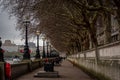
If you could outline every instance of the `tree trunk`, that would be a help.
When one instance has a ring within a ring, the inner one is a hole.
[[[86,61],[86,53],[84,53],[84,58]]]
[[[91,32],[90,33],[91,39],[94,45],[95,49],[95,61],[98,65],[99,59],[100,56],[99,55],[98,46],[97,37],[95,33],[91,30],[90,29]]]
[[[105,39],[105,43],[110,43],[111,41],[111,15],[108,13],[107,13],[104,18],[104,24],[105,32],[104,30]]]
[[[100,57],[98,47],[99,46],[95,45],[95,63],[98,64],[100,59],[99,60]]]
[[[89,49],[90,49],[94,48],[93,47],[92,41],[90,35],[89,36],[89,46],[90,44]]]
[[[116,10],[117,14],[117,18],[118,17],[117,19],[119,24],[119,41],[120,39],[120,0],[113,0],[117,8],[117,12]]]

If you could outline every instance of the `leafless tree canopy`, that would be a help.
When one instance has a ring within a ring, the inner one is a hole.
[[[101,15],[107,22],[107,15],[113,14],[114,11],[116,11],[118,19],[119,24],[120,22],[120,1],[118,0],[1,0],[1,7],[2,5],[4,9],[8,9],[8,11],[12,14],[17,17],[18,23],[17,29],[19,29],[22,33],[24,30],[23,22],[26,16],[29,16],[29,18],[31,22],[29,29],[29,33],[32,37],[33,36],[36,29],[39,29],[41,32],[42,34],[43,32],[50,41],[54,47],[60,51],[67,51],[70,55],[70,52],[75,53],[75,51],[80,51],[84,50],[89,49],[89,43],[91,40],[95,47],[96,46],[98,45],[97,41],[96,30],[97,30],[96,23]]]

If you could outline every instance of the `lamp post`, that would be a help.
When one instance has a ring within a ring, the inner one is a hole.
[[[28,43],[28,26],[30,23],[30,21],[29,20],[25,20],[23,23],[25,24],[25,43],[24,50],[23,59],[30,59],[30,55]]]
[[[43,56],[41,57],[45,58],[46,57],[45,52],[45,37],[42,38],[43,42]]]
[[[4,51],[1,47],[2,45],[1,36],[0,38],[0,62],[4,62],[4,53],[3,55]]]
[[[0,38],[0,49],[2,45],[1,37]]]
[[[37,45],[36,54],[35,58],[38,59],[40,58],[40,54],[39,45],[39,37],[40,33],[37,29],[36,33],[37,35]]]
[[[49,56],[50,58],[51,56],[51,50],[52,52],[51,48],[51,44],[49,44],[50,51]]]
[[[47,57],[49,57],[49,53],[48,48],[49,44],[48,39],[46,43],[47,45]]]

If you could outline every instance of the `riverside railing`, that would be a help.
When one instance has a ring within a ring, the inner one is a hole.
[[[71,61],[76,63],[77,64],[82,66],[90,70],[92,70],[96,73],[99,73],[105,76],[110,78],[112,80],[120,80],[120,42],[117,42],[109,44],[102,46],[101,45],[98,49],[100,56],[100,60],[98,64],[96,64],[95,59],[95,49],[90,50],[81,52],[76,54],[74,54],[70,56],[69,55],[69,60],[71,60]]]

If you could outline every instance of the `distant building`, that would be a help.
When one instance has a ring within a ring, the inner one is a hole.
[[[24,50],[24,46],[26,45],[17,45],[11,42],[11,40],[5,40],[5,41],[2,46],[3,49],[7,52],[20,52],[20,50]],[[31,53],[36,53],[36,47],[35,43],[31,42],[28,43],[29,48],[31,51]],[[43,47],[41,46],[39,48],[41,53],[43,51]]]
[[[3,49],[7,52],[18,52],[18,45],[15,44],[10,41],[12,40],[5,40],[5,41],[2,46]]]
[[[11,44],[11,40],[5,40],[5,43],[4,41],[3,46],[16,46],[16,44],[12,43]]]
[[[29,42],[28,45],[30,48],[36,48],[36,47],[35,43],[31,42]]]
[[[28,43],[29,48],[31,51],[31,53],[36,53],[36,48],[35,43],[31,42]],[[19,45],[19,51],[22,50],[24,50],[24,46],[26,45]]]
[[[120,36],[119,38],[120,34],[119,29],[119,25],[116,18],[116,15],[109,15],[108,22],[107,26],[106,24],[105,26],[105,20],[101,17],[99,18],[96,24],[97,28],[97,34],[96,32],[97,35],[98,45],[105,45],[103,44],[114,42],[120,40]],[[107,39],[108,37],[108,41]]]

